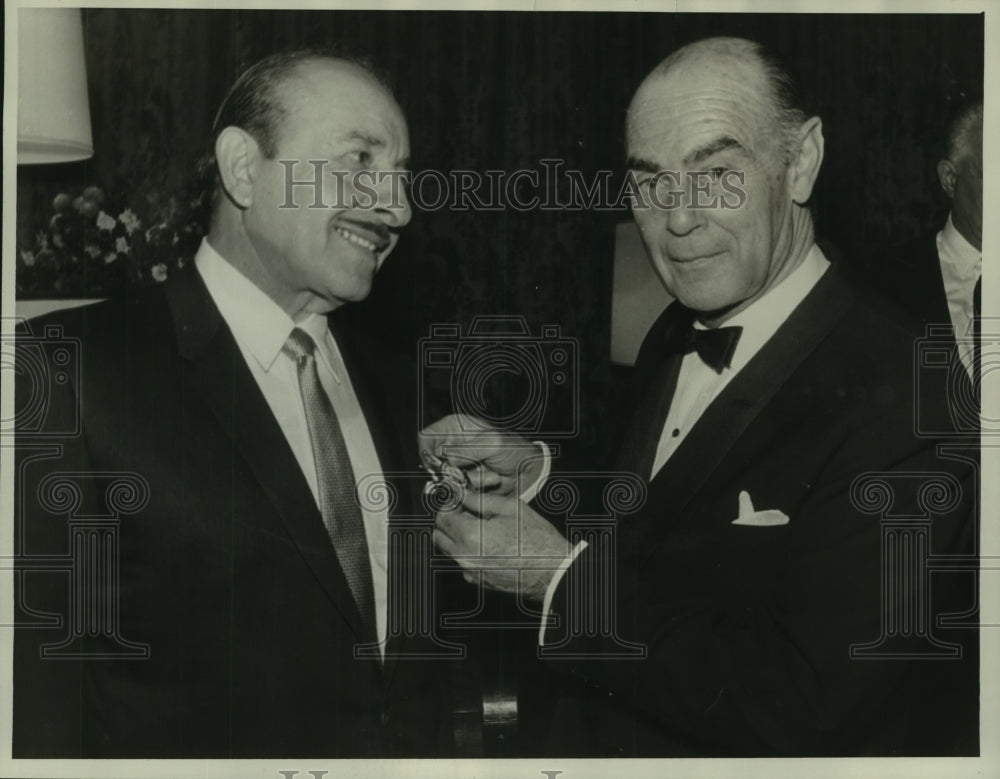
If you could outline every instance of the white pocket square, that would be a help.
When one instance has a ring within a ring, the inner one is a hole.
[[[778,510],[768,510],[758,511],[754,509],[750,496],[746,491],[741,491],[739,495],[739,516],[731,524],[754,526],[774,526],[783,525],[789,523],[789,516]]]

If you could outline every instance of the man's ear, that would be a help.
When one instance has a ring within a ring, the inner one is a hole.
[[[802,206],[809,200],[824,157],[824,143],[821,118],[813,117],[802,124],[799,133],[798,150],[790,165],[789,176],[791,194],[793,201]]]
[[[937,173],[940,185],[950,200],[954,197],[954,193],[957,173],[953,164],[948,159],[943,159],[938,162],[937,169]]]
[[[240,208],[247,208],[253,203],[253,182],[256,177],[260,152],[259,147],[254,138],[241,128],[230,126],[221,131],[215,143],[215,155],[223,188],[230,199]]]

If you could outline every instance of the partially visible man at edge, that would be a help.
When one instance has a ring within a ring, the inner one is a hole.
[[[390,551],[387,506],[350,506],[341,487],[403,469],[412,463],[413,403],[393,392],[412,388],[412,379],[395,377],[379,349],[331,315],[364,298],[412,213],[398,180],[410,154],[406,118],[387,87],[368,66],[320,50],[270,55],[243,73],[218,112],[211,143],[217,181],[209,233],[185,268],[160,287],[32,322],[36,334],[55,324],[80,343],[81,378],[53,391],[50,414],[79,415],[82,435],[61,439],[62,457],[34,461],[28,433],[17,440],[26,479],[18,494],[18,543],[28,556],[68,554],[67,515],[48,511],[36,490],[52,472],[75,472],[82,494],[75,515],[107,513],[100,474],[132,474],[148,487],[148,503],[118,526],[119,580],[96,592],[102,603],[116,603],[118,636],[107,635],[108,626],[86,625],[78,657],[46,654],[62,637],[70,611],[64,574],[29,571],[31,559],[21,560],[19,599],[31,612],[65,615],[60,629],[26,621],[15,631],[14,757],[156,757],[160,758],[436,756],[452,750],[447,693],[435,660],[399,658],[409,648],[386,638],[393,602],[387,593],[391,574],[413,561]],[[289,179],[312,181],[316,164],[323,161],[323,208],[310,207],[316,193],[298,186],[289,205]],[[149,647],[148,658],[122,657],[120,639]],[[368,180],[369,194],[354,188],[351,173],[385,174]],[[346,173],[339,193],[332,172]]]
[[[932,552],[969,566],[974,560],[978,441],[959,441],[947,449],[915,429],[912,337],[860,301],[815,242],[809,200],[825,153],[821,120],[805,112],[787,70],[757,42],[719,37],[684,46],[661,63],[639,87],[627,113],[628,166],[647,192],[633,211],[652,265],[676,300],[648,333],[635,366],[637,393],[617,469],[635,472],[646,484],[645,504],[634,514],[618,518],[613,558],[605,545],[567,537],[513,494],[519,479],[533,479],[537,452],[503,432],[468,435],[473,426],[449,416],[422,432],[420,446],[480,464],[485,491],[467,490],[462,510],[438,514],[437,545],[494,588],[519,594],[559,620],[540,626],[541,652],[561,681],[548,751],[565,756],[978,755],[978,637],[973,629],[948,629],[937,618],[973,608],[969,573],[898,578]],[[713,182],[732,171],[742,173],[746,201],[738,208],[692,208],[691,171],[705,171]],[[929,547],[883,544],[883,516],[931,519]],[[947,397],[921,396],[923,420],[939,431],[948,429]],[[676,187],[676,178],[657,176],[662,171],[681,172],[683,201],[651,208],[652,186]],[[617,639],[645,647],[645,658],[622,658]],[[618,583],[615,590],[594,572],[610,570]],[[598,601],[615,591],[610,608]]]
[[[937,180],[952,206],[944,225],[924,233],[915,239],[869,259],[868,271],[872,284],[907,316],[917,337],[926,335],[928,326],[951,327],[959,358],[975,385],[979,384],[979,372],[976,360],[981,303],[983,194],[983,102],[979,100],[962,105],[948,124],[943,152],[937,164]]]

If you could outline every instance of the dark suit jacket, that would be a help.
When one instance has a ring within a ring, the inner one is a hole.
[[[32,445],[40,439],[25,433],[18,440],[19,628],[16,632],[13,754],[18,757],[118,756],[123,757],[430,756],[447,751],[450,739],[446,694],[436,660],[354,659],[354,645],[365,640],[350,592],[306,482],[277,423],[193,265],[179,277],[133,298],[64,312],[30,323],[36,337],[58,324],[64,339],[79,339],[79,373],[64,383],[50,381],[46,425],[71,430],[78,413],[80,432],[41,442],[60,444],[62,454]],[[65,564],[43,571],[44,557],[70,553],[68,518],[108,514],[108,502],[126,506],[117,528],[119,580],[83,583],[76,592],[92,592],[101,609],[118,610],[111,628],[104,612],[74,621],[86,630],[57,657],[40,657],[40,646],[58,644],[72,625]],[[407,391],[414,385],[386,376],[390,361],[360,338],[350,335],[330,318],[386,473],[401,469],[417,424],[395,420],[412,413],[413,402],[393,403],[388,390]],[[78,505],[46,494],[46,475],[66,472],[81,492]],[[149,496],[113,497],[107,487],[116,472],[145,486]],[[148,657],[125,657],[131,644],[148,646]],[[390,566],[407,565],[406,555],[394,554]],[[61,615],[62,622],[39,626],[47,615]],[[88,658],[71,657],[81,646]]]
[[[930,517],[930,549],[885,547],[889,557],[901,553],[925,561],[928,551],[970,563],[975,529],[970,516],[979,491],[973,478],[978,444],[971,440],[939,453],[939,439],[914,435],[913,338],[858,300],[832,267],[770,340],[719,395],[650,484],[643,509],[617,522],[615,564],[617,638],[646,646],[646,659],[608,658],[618,647],[604,629],[567,634],[566,626],[582,602],[570,603],[571,593],[587,592],[587,572],[602,561],[594,543],[574,562],[557,590],[554,606],[563,622],[546,633],[546,651],[563,681],[549,748],[551,754],[641,756],[973,754],[978,750],[978,667],[974,632],[919,623],[884,623],[883,614],[902,614],[899,602],[882,602],[903,590],[926,597],[928,583],[917,568],[918,585],[883,563],[883,514],[913,524],[913,517]],[[648,334],[637,363],[640,416],[654,401],[662,340],[673,315],[669,308]],[[970,574],[950,572],[931,576],[933,604],[918,613],[967,610],[974,605]],[[781,510],[791,521],[778,526],[736,526],[740,491],[748,492],[756,510]],[[940,396],[922,397],[927,428],[948,425]],[[934,477],[951,497],[938,504],[921,486]],[[852,658],[851,648],[875,642],[889,638],[875,653]],[[961,645],[961,658],[942,658],[936,641]],[[891,531],[917,538],[916,526]],[[878,478],[866,486],[854,482],[867,474]],[[891,505],[882,511],[878,503],[889,494]],[[891,651],[918,657],[880,657]]]
[[[927,325],[949,326],[951,322],[937,248],[936,238],[939,231],[934,230],[902,245],[879,253],[870,259],[868,278],[874,288],[894,305],[902,324],[916,327],[919,334],[923,334]]]

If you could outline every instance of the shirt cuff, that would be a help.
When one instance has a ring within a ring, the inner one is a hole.
[[[544,646],[545,634],[548,618],[555,592],[558,586],[569,567],[588,545],[586,541],[581,539],[555,572],[547,588],[543,601],[541,622],[539,633],[538,646]]]
[[[534,441],[533,444],[540,447],[542,451],[542,470],[538,478],[526,489],[520,494],[520,500],[525,503],[528,503],[536,497],[538,493],[544,485],[550,473],[551,467],[551,455],[549,447],[542,441]]]

